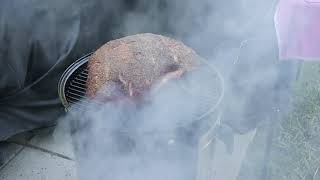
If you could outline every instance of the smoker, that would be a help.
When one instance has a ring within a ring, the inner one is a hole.
[[[187,125],[186,129],[196,126],[200,128],[197,124],[201,124],[201,129],[201,133],[196,136],[196,146],[198,157],[197,156],[196,175],[196,180],[209,180],[213,179],[214,173],[212,166],[214,158],[215,144],[215,140],[213,132],[214,127],[217,122],[219,111],[218,113],[218,108],[222,100],[224,93],[224,89],[223,78],[213,66],[204,60],[202,60],[206,70],[204,72],[208,80],[204,88],[200,86],[199,87],[203,93],[199,97],[201,102],[200,105],[201,107],[198,114],[194,117],[196,124],[192,124]],[[92,53],[89,53],[76,61],[67,68],[60,79],[58,90],[61,101],[67,112],[71,112],[75,104],[78,109],[90,103],[85,97],[86,93],[86,84],[88,73],[87,65]],[[194,92],[188,92],[192,94]]]

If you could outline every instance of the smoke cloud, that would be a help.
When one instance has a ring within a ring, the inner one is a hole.
[[[166,35],[182,41],[197,51],[207,62],[204,69],[210,67],[217,67],[222,76],[215,69],[210,71],[216,74],[210,77],[205,70],[191,75],[180,81],[171,82],[159,93],[150,97],[150,103],[140,105],[130,101],[97,105],[93,104],[82,110],[76,110],[77,104],[64,120],[71,122],[71,128],[78,165],[79,178],[96,180],[105,179],[125,180],[158,179],[177,180],[196,179],[198,162],[199,140],[217,122],[217,110],[221,111],[221,123],[225,123],[236,133],[244,134],[254,129],[265,119],[287,105],[287,92],[289,75],[281,79],[281,74],[290,74],[293,69],[287,68],[280,72],[277,63],[278,57],[273,22],[273,15],[276,1],[231,0],[227,1],[215,0],[164,0],[160,1],[140,0],[132,4],[113,29],[114,37],[130,35],[145,32],[150,32]],[[211,115],[199,120],[199,118],[208,111],[213,107]],[[225,97],[220,104],[220,99],[225,92]],[[188,94],[186,89],[192,92]]]
[[[70,128],[73,139],[78,166],[78,170],[80,179],[114,179],[118,180],[131,179],[170,179],[174,180],[183,179],[195,179],[197,175],[198,141],[215,122],[214,113],[222,99],[223,93],[221,77],[215,70],[208,67],[203,67],[201,71],[196,71],[178,80],[169,82],[159,91],[146,95],[146,99],[143,103],[130,100],[126,100],[101,104],[97,102],[91,102],[88,104],[83,104],[74,105],[71,111],[63,120],[65,122],[72,122]]]

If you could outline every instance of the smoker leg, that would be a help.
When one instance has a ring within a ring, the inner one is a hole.
[[[224,124],[220,124],[215,127],[214,132],[217,139],[223,142],[225,146],[228,153],[231,154],[233,153],[234,147],[234,133],[232,128]]]
[[[215,141],[214,146],[214,153],[212,156],[213,159],[211,167],[212,175],[212,180],[236,180],[239,174],[242,164],[247,152],[250,143],[251,143],[255,136],[256,132],[256,129],[245,134],[235,134],[234,139],[234,150],[231,154],[227,152],[226,147],[224,144],[219,141]]]

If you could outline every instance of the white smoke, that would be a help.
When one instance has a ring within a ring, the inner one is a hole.
[[[206,117],[204,124],[198,125],[196,120],[199,112],[206,113],[201,108],[204,103],[215,107],[219,102],[222,95],[222,83],[209,76],[200,73],[190,76],[188,80],[182,80],[185,84],[193,79],[196,84],[189,84],[188,88],[194,88],[194,94],[199,95],[194,97],[189,94],[184,94],[178,82],[169,83],[160,93],[152,97],[150,103],[142,106],[129,101],[127,102],[109,103],[102,105],[93,105],[80,111],[75,110],[66,117],[64,121],[73,121],[71,126],[78,166],[78,170],[80,179],[90,179],[94,180],[107,179],[123,180],[130,179],[137,180],[150,179],[183,180],[196,178],[198,142],[200,136],[214,124],[216,119],[210,116]],[[243,133],[255,128],[259,122],[259,118],[267,116],[275,107],[271,107],[275,102],[274,97],[284,95],[280,87],[277,91],[275,86],[279,73],[277,68],[271,62],[277,62],[277,54],[271,55],[276,46],[273,42],[273,32],[272,15],[274,11],[275,2],[240,0],[221,1],[215,0],[165,0],[161,1],[139,0],[132,10],[124,14],[124,19],[114,29],[113,33],[122,36],[145,32],[151,32],[166,35],[182,41],[193,48],[213,66],[217,66],[225,78],[227,93],[221,108],[228,111],[227,115],[223,114],[222,119],[236,131]],[[205,89],[208,84],[215,86],[218,90],[214,101],[207,101],[211,94]],[[242,53],[242,48],[247,50]],[[269,56],[275,58],[270,60]]]
[[[215,123],[215,119],[211,118],[221,101],[223,94],[222,83],[221,78],[214,69],[203,67],[204,71],[195,71],[178,80],[169,82],[159,91],[146,95],[146,99],[143,103],[130,100],[130,99],[102,104],[96,101],[74,105],[68,115],[62,120],[66,122],[71,122],[71,130],[80,179],[91,179],[95,180],[106,179],[124,180],[129,178],[138,180],[143,179],[161,179],[176,180],[195,179],[197,174],[198,139]]]

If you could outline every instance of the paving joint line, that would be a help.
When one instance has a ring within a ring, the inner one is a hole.
[[[62,158],[66,160],[72,161],[76,161],[74,159],[68,156],[64,155],[60,153],[55,152],[47,149],[36,146],[29,143],[16,141],[6,141],[9,143],[19,145],[25,147],[23,148],[28,148],[33,149],[47,154],[51,154],[50,155]]]

